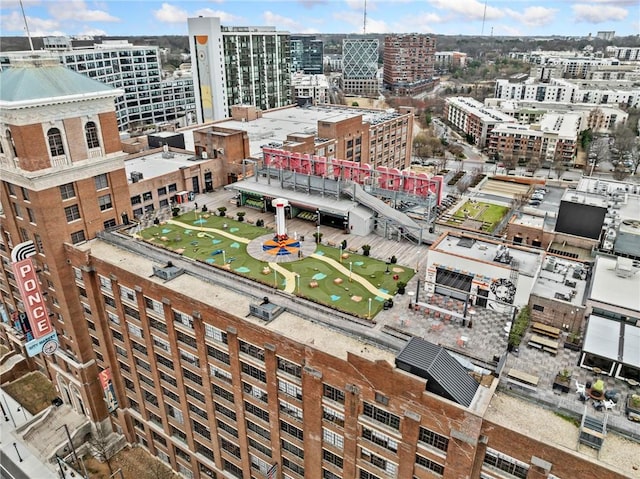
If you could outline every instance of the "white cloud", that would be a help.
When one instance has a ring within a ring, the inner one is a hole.
[[[165,23],[175,23],[186,24],[188,16],[187,11],[175,6],[168,3],[163,3],[160,9],[153,12],[154,17],[159,21]]]
[[[231,14],[221,10],[213,10],[209,8],[205,8],[203,9],[197,10],[193,16],[216,17],[220,18],[221,24],[241,23],[245,20],[242,17]]]
[[[522,13],[507,9],[506,11],[509,16],[525,25],[529,27],[539,27],[547,25],[553,22],[556,14],[558,11],[557,9],[535,6],[526,8]]]
[[[403,18],[399,25],[401,29],[394,29],[398,31],[414,31],[420,33],[433,33],[436,31],[430,25],[445,23],[445,19],[436,13],[430,12],[428,13],[418,13],[413,16]]]
[[[20,8],[20,0],[2,0],[1,8],[4,9]],[[41,0],[23,0],[22,3],[25,8],[29,6],[38,5],[42,3]]]
[[[431,5],[437,9],[446,11],[451,13],[458,17],[469,20],[482,20],[484,17],[487,20],[499,19],[504,17],[504,13],[499,9],[478,1],[476,0],[428,0]]]
[[[356,15],[352,12],[346,12],[334,12],[333,15],[334,19],[345,23],[352,26],[354,30],[345,33],[354,33],[363,34],[363,17],[359,15]],[[382,20],[378,20],[372,17],[368,16],[366,26],[366,33],[390,33],[392,30],[386,22]]]
[[[609,21],[620,21],[625,19],[629,12],[624,8],[613,6],[609,6],[603,8],[602,4],[598,5],[590,4],[573,4],[572,8],[576,21],[590,23],[601,23]]]
[[[270,26],[276,26],[278,30],[283,29],[287,30],[293,33],[318,33],[319,30],[309,27],[309,23],[312,23],[311,19],[309,22],[295,20],[291,18],[280,15],[270,11],[264,11],[263,16],[264,24]]]
[[[31,36],[55,36],[66,35],[63,31],[60,30],[60,25],[58,21],[51,19],[44,19],[36,17],[27,16],[27,20]],[[0,29],[5,32],[22,32],[26,33],[23,16],[18,11],[14,11],[9,14],[0,16]]]
[[[108,36],[107,32],[101,29],[100,29],[85,27],[86,28],[78,32],[78,35],[95,36]]]
[[[307,8],[313,8],[316,6],[320,6],[328,4],[328,0],[297,0],[297,4],[298,3]]]
[[[49,7],[49,13],[55,18],[61,20],[70,20],[86,22],[118,22],[120,19],[111,15],[106,10],[89,10],[84,0],[70,0],[72,1],[57,2]]]

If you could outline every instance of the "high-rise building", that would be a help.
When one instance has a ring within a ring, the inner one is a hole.
[[[323,45],[323,41],[318,39],[314,36],[306,36],[291,36],[291,48],[292,72],[302,72],[306,74],[323,74],[323,60],[324,56]]]
[[[379,43],[378,39],[366,38],[352,38],[343,40],[342,64],[343,80],[343,90],[345,94],[375,97],[379,96],[378,65],[378,53]]]
[[[0,73],[0,89],[2,126],[0,132],[0,200],[5,214],[0,214],[0,254],[4,268],[0,272],[0,316],[9,323],[25,309],[25,300],[18,292],[9,257],[14,246],[32,240],[36,254],[30,258],[37,270],[50,320],[58,335],[59,349],[47,362],[49,372],[65,401],[94,421],[102,420],[106,415],[101,389],[96,381],[98,370],[82,311],[88,307],[86,295],[68,286],[74,282],[67,260],[66,247],[92,239],[98,232],[115,226],[132,215],[113,100],[124,93],[62,66],[57,58],[40,57],[34,60],[14,60],[12,67]],[[11,349],[22,350],[24,340],[36,326],[13,328]],[[44,370],[45,364],[41,354],[28,360]]]
[[[291,60],[289,38],[289,32],[277,32],[274,27],[222,27],[219,18],[211,17],[188,18],[189,39],[192,56],[198,123],[228,118],[233,105],[252,105],[264,110],[291,104]]]
[[[192,79],[186,75],[179,78],[163,78],[158,46],[135,45],[123,40],[113,40],[96,43],[89,47],[71,48],[72,42],[64,37],[47,37],[45,43],[53,58],[57,58],[67,67],[93,79],[122,90],[123,94],[116,99],[116,115],[119,131],[125,131],[141,128],[145,125],[172,122],[184,127],[195,120],[195,103]],[[3,67],[11,66],[14,58],[24,57],[28,52],[4,53]]]
[[[397,95],[410,95],[425,91],[433,87],[434,83],[435,40],[432,36],[421,34],[395,34],[385,36],[383,59],[384,63],[383,78],[385,88]]]

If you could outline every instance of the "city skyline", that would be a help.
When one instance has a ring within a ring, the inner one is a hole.
[[[364,0],[295,0],[262,2],[231,0],[191,1],[102,1],[90,2],[82,0],[58,1],[22,0],[31,36],[65,35],[123,36],[128,35],[187,35],[187,17],[201,16],[218,16],[224,26],[244,25],[271,26],[293,33],[331,33],[362,34],[364,25]],[[522,0],[517,2],[469,0],[429,0],[422,2],[407,0],[391,0],[385,1],[367,0],[366,33],[406,33],[413,32],[449,35],[539,36],[595,36],[598,31],[615,31],[617,36],[637,35],[640,30],[640,6],[636,0],[593,0],[589,2],[550,0]],[[3,0],[0,18],[0,27],[4,35],[12,36],[26,35],[19,0]]]

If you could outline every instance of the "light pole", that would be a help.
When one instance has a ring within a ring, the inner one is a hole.
[[[72,441],[71,436],[69,432],[68,427],[65,423],[63,425],[57,428],[56,431],[62,428],[66,429],[65,430],[69,445],[71,449],[74,459],[74,463],[78,465],[78,457],[76,452],[75,447]]]
[[[25,419],[25,421],[28,421],[27,415],[25,409],[21,406],[20,405],[17,409],[18,411],[22,411],[23,415]]]
[[[372,298],[368,298],[368,319],[371,319],[371,312],[372,302]]]
[[[16,451],[17,457],[18,455],[19,462],[23,462],[23,459],[20,454],[18,449],[17,444],[16,442],[13,442],[13,445]]]
[[[350,260],[349,265],[349,282],[352,282],[352,263]]]
[[[6,399],[5,393],[3,391],[2,396],[3,397],[6,407],[6,409],[13,424],[14,428],[17,427],[16,423],[10,408]]]
[[[226,251],[224,250],[222,250],[223,260],[223,265],[226,264]]]
[[[300,292],[300,275],[299,273],[297,275],[296,273],[297,290],[298,295]]]

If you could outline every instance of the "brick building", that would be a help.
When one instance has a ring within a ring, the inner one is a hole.
[[[290,299],[268,288],[219,271],[109,230],[121,216],[132,213],[112,101],[119,93],[53,64],[12,69],[0,75],[3,117],[1,162],[0,269],[1,341],[15,350],[24,352],[24,341],[11,318],[24,307],[8,257],[16,242],[32,240],[37,251],[33,257],[61,347],[52,356],[36,355],[31,366],[41,368],[53,381],[64,401],[95,422],[105,422],[188,478],[224,477],[337,478],[476,478],[503,477],[552,478],[590,475],[617,479],[625,476],[575,451],[542,442],[528,431],[505,427],[495,420],[485,420],[498,381],[490,375],[471,374],[442,347],[415,337],[406,344],[349,321],[335,323],[337,311],[300,300],[266,320],[250,313],[271,297],[275,306]],[[97,375],[110,370],[115,398],[107,406]]]
[[[431,89],[434,84],[435,40],[432,36],[421,34],[395,34],[385,36],[384,42],[383,59],[384,66],[383,77],[384,87],[396,95],[413,95]]]

